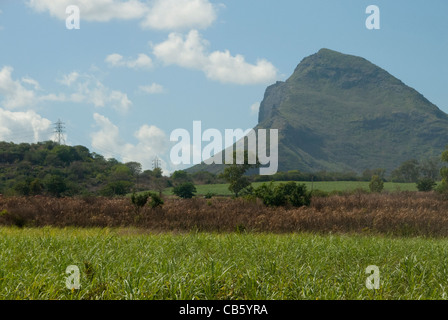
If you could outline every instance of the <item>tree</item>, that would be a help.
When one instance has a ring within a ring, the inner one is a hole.
[[[48,192],[52,195],[56,197],[60,197],[64,191],[65,192],[67,190],[67,186],[65,181],[63,177],[58,175],[53,175],[46,179],[45,186]]]
[[[131,191],[132,183],[128,181],[113,181],[115,182],[110,182],[102,189],[100,193],[104,196],[108,196],[109,197],[117,195],[119,196],[123,196],[130,192]]]
[[[128,166],[122,164],[118,164],[114,166],[113,167],[113,168],[110,179],[112,180],[110,181],[131,181],[132,179],[132,173]]]
[[[150,200],[149,205],[151,208],[155,208],[160,206],[164,204],[164,202],[157,194],[149,192],[141,194],[137,194],[133,193],[131,197],[131,201],[132,203],[135,207],[137,212],[142,208],[148,203],[149,198],[151,198],[151,202]]]
[[[217,183],[217,177],[215,174],[205,171],[200,171],[192,174],[191,177],[196,184],[210,184]]]
[[[149,197],[150,197],[150,193],[136,194],[134,192],[131,197],[131,201],[134,206],[135,206],[137,210],[144,207],[145,206],[147,202]]]
[[[306,184],[298,184],[295,182],[282,183],[278,185],[274,186],[273,182],[270,182],[270,184],[264,184],[254,190],[255,197],[262,199],[263,203],[267,206],[281,206],[290,205],[296,207],[306,206],[310,205],[311,201],[311,193],[307,191]]]
[[[13,187],[14,190],[18,195],[27,196],[30,194],[30,184],[26,181],[18,181]]]
[[[392,172],[391,177],[393,181],[410,183],[415,182],[419,179],[420,171],[419,164],[417,160],[413,159],[404,162],[396,169]]]
[[[384,187],[384,185],[383,181],[378,175],[374,175],[371,180],[369,186],[370,191],[373,192],[377,193],[381,193]]]
[[[247,170],[244,166],[232,165],[225,168],[221,176],[224,179],[229,183],[228,189],[237,197],[242,190],[252,185],[248,178],[243,175]]]
[[[370,170],[372,169],[366,169],[362,174],[362,180],[366,181],[370,181],[372,177],[372,176],[376,175],[380,177],[383,181],[385,177],[385,169],[381,168]]]
[[[193,197],[197,191],[196,188],[192,182],[186,182],[184,183],[179,185],[173,188],[172,192],[177,196],[183,199],[189,199],[193,198]]]
[[[161,168],[158,167],[156,168],[152,171],[153,176],[156,178],[161,178],[163,174],[163,172]]]
[[[30,193],[33,195],[40,195],[42,192],[43,187],[40,181],[37,178],[32,181],[31,180],[30,187]]]
[[[423,178],[428,178],[434,180],[434,181],[439,179],[440,178],[439,169],[439,163],[440,163],[439,159],[435,158],[431,158],[421,162],[419,169]]]
[[[142,165],[140,163],[136,162],[128,162],[124,164],[129,168],[129,169],[131,173],[133,176],[137,176],[141,174],[142,172]]]
[[[168,187],[169,182],[167,178],[163,176],[163,172],[161,168],[155,168],[152,172],[153,177],[151,181],[151,188],[158,191],[159,195],[159,197],[162,197],[162,194],[164,190]]]
[[[442,179],[441,183],[437,189],[437,191],[444,193],[447,193],[448,191],[448,168],[445,166],[440,169],[440,174],[442,178]],[[442,154],[441,156],[441,160],[444,162],[448,162],[448,146],[446,146],[445,150]]]
[[[171,176],[171,179],[174,185],[178,185],[187,182],[191,182],[191,178],[187,172],[183,170],[177,170],[179,171],[175,171]]]
[[[83,180],[90,173],[90,169],[86,163],[82,161],[76,161],[71,163],[68,169],[70,175],[76,180]]]
[[[150,193],[151,201],[149,202],[149,206],[154,209],[160,206],[161,207],[164,203],[163,199],[157,194],[155,193]]]
[[[55,154],[60,161],[67,165],[76,160],[80,160],[79,156],[74,148],[69,146],[61,145],[56,145],[51,152]]]
[[[124,164],[130,169],[131,175],[135,178],[136,184],[136,188],[138,188],[139,182],[139,176],[141,175],[142,171],[142,166],[140,163],[136,162],[128,162]]]
[[[249,164],[248,157],[248,152],[244,150],[244,164],[236,164],[236,160],[237,154],[235,151],[233,154],[233,162],[234,164],[226,166],[223,173],[219,177],[223,179],[229,183],[229,190],[237,197],[239,196],[240,192],[251,185],[249,178],[243,175],[247,172],[246,171],[252,168],[256,168],[261,166],[257,158],[256,164]]]
[[[428,192],[433,190],[436,185],[436,182],[431,178],[421,178],[417,183],[417,189],[422,192]]]

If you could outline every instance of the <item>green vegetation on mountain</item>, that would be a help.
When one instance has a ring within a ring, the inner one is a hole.
[[[439,158],[448,142],[446,135],[448,127],[448,116],[418,92],[405,84],[384,70],[363,58],[345,54],[322,48],[319,52],[303,59],[286,82],[277,82],[267,88],[259,112],[259,123],[254,129],[279,129],[279,171],[284,172],[294,170],[312,173],[321,171],[336,172],[361,172],[379,167],[389,174],[401,164],[409,160],[433,162],[435,158]],[[224,165],[209,165],[201,164],[188,169],[189,172],[206,171],[218,173],[223,171]],[[397,170],[395,180],[405,182],[416,180],[401,176]]]
[[[359,172],[372,168],[384,168],[389,172],[399,166],[402,162],[412,159],[424,160],[439,156],[448,142],[446,131],[448,127],[448,116],[415,90],[407,86],[384,70],[362,58],[343,54],[323,48],[317,53],[302,60],[290,78],[284,82],[279,82],[267,88],[264,99],[260,107],[258,128],[279,129],[279,170],[283,171],[296,169],[311,172],[322,170],[335,171],[353,170]]]

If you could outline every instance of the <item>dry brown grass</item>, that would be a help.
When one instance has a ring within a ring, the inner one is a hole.
[[[181,200],[175,199],[166,199],[164,207],[153,209],[146,207],[140,210],[135,209],[128,198],[113,199],[101,198],[66,198],[60,199],[40,197],[22,197],[0,198],[0,224],[5,225],[30,226],[39,227],[49,225],[59,227],[73,226],[80,227],[136,227],[154,231],[190,231],[233,232],[239,230],[280,233],[291,232],[307,232],[368,233],[406,235],[448,236],[448,201],[433,193],[404,192],[388,194],[360,194],[314,198],[310,207],[294,208],[267,208],[260,201],[238,200],[215,198],[210,200],[202,199]]]

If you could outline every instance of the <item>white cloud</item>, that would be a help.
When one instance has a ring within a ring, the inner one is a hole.
[[[252,116],[253,115],[258,115],[260,107],[260,102],[255,102],[257,103],[252,104],[250,108]]]
[[[158,153],[162,154],[166,152],[168,148],[167,149],[168,143],[167,145],[168,139],[166,135],[162,130],[155,126],[143,125],[136,133],[135,131],[135,136],[139,142],[136,148],[142,147],[145,151],[139,155],[140,159],[147,158],[146,151],[150,154],[154,154],[155,157]]]
[[[23,77],[21,81],[26,84],[30,85],[34,87],[34,90],[40,90],[40,86],[38,82],[35,80],[29,77]]]
[[[141,27],[146,28],[164,30],[171,30],[190,29],[194,28],[199,29],[204,29],[210,26],[216,19],[217,15],[215,7],[207,0],[156,0],[150,8],[148,13],[143,21],[142,20]]]
[[[80,75],[76,72],[72,72],[72,73],[63,76],[63,77],[59,82],[69,87],[74,83],[76,82]]]
[[[109,99],[105,100],[113,104],[114,107],[119,111],[123,111],[125,112],[129,110],[132,105],[132,101],[128,98],[127,94],[120,91],[111,91]]]
[[[150,84],[152,85],[140,86],[139,87],[139,91],[142,92],[149,94],[160,94],[165,92],[165,90],[163,86],[159,84],[155,83]]]
[[[119,54],[113,53],[115,54],[108,55],[105,60],[106,63],[113,67],[126,67],[134,69],[149,69],[153,67],[153,63],[151,58],[148,56],[144,54],[139,54],[136,60],[129,59],[125,59]]]
[[[25,77],[20,80],[14,80],[12,77],[13,67],[5,66],[0,71],[0,98],[3,97],[0,101],[0,105],[7,109],[15,109],[34,106],[40,102],[65,102],[86,103],[91,104],[96,107],[111,107],[121,112],[127,112],[133,104],[127,94],[118,90],[114,90],[107,87],[92,75],[81,75],[75,72],[65,75],[58,82],[64,84],[75,91],[67,94],[61,93],[56,94],[54,93],[39,94],[35,93],[42,90],[38,82],[30,77]],[[33,86],[32,90],[24,86]]]
[[[200,70],[204,72],[207,78],[224,83],[231,83],[243,85],[252,84],[265,84],[273,81],[278,77],[277,70],[271,63],[264,59],[258,60],[256,64],[247,63],[242,55],[232,56],[228,50],[224,51],[207,52],[208,42],[202,38],[197,30],[191,30],[185,38],[181,34],[175,33],[171,33],[166,41],[153,46],[153,52],[156,57],[168,65],[178,65],[182,67]]]
[[[126,143],[120,136],[119,128],[106,117],[95,112],[93,117],[99,130],[91,134],[92,142],[92,147],[101,151],[106,158],[119,156],[123,162],[136,161],[142,164],[144,169],[152,169],[152,161],[156,155],[162,160],[162,168],[165,173],[170,172],[167,163],[163,160],[163,156],[168,152],[169,139],[163,131],[155,126],[144,125],[137,130],[134,135],[137,139],[137,144]]]
[[[204,68],[204,66],[208,64],[207,57],[204,52],[206,47],[208,46],[208,42],[202,39],[197,30],[192,30],[188,35],[185,40],[181,34],[175,33],[169,34],[168,39],[162,43],[158,44],[153,47],[153,52],[155,56],[166,64],[175,64],[185,68],[200,69]]]
[[[29,7],[40,13],[47,12],[52,16],[62,20],[67,19],[66,8],[71,5],[75,5],[80,8],[81,18],[86,21],[107,22],[114,19],[125,20],[139,19],[143,18],[148,11],[148,7],[146,4],[136,0],[123,1],[117,0],[63,0],[29,0],[27,3]]]
[[[42,117],[33,111],[19,112],[13,112],[0,108],[0,141],[24,142],[36,142],[50,139],[52,135],[51,125],[52,126],[51,121]]]
[[[121,153],[122,149],[126,148],[126,144],[120,140],[118,127],[113,124],[109,119],[97,113],[94,114],[94,119],[96,123],[101,129],[91,135],[92,141],[92,147],[102,149],[104,157],[114,157],[113,152]],[[105,149],[110,150],[108,154],[104,153]]]
[[[126,64],[123,61],[123,56],[122,56],[118,54],[111,54],[106,57],[105,62],[112,66],[121,66]]]
[[[21,81],[12,79],[13,68],[9,66],[4,66],[0,71],[0,93],[3,97],[2,104],[5,108],[9,109],[13,109],[28,106],[28,107],[34,105],[36,101],[36,96],[34,91],[27,89],[23,86]]]
[[[13,67],[5,66],[0,71],[0,96],[4,96],[0,105],[7,109],[30,108],[41,102],[62,102],[73,101],[69,98],[67,98],[65,94],[61,93],[57,94],[53,93],[43,93],[40,85],[38,81],[30,77],[24,77],[20,80],[14,80],[12,77]],[[70,84],[74,81],[73,78],[74,72],[60,80],[59,82],[66,84]]]
[[[53,94],[49,94],[39,97],[39,100],[42,101],[59,102],[66,102],[67,100],[66,96],[63,94],[57,94],[59,95]]]
[[[62,20],[67,19],[66,8],[70,5],[75,5],[79,7],[82,20],[97,22],[107,22],[114,19],[121,20],[141,20],[141,27],[149,29],[166,30],[202,29],[209,27],[216,20],[217,14],[217,6],[210,3],[209,0],[154,0],[150,1],[128,0],[126,1],[118,0],[28,0],[27,3],[30,8],[40,13],[47,12],[52,16]]]
[[[104,107],[109,106],[121,112],[127,112],[132,105],[132,101],[129,99],[127,94],[118,90],[112,90],[106,86],[93,75],[86,74],[82,75],[76,72],[71,73],[63,76],[59,82],[64,84],[69,87],[73,88],[75,91],[71,93],[67,97],[64,95],[54,96],[47,96],[47,99],[51,101],[67,101],[77,103],[87,103],[92,105],[95,107]]]

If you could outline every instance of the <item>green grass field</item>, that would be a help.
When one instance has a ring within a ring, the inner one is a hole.
[[[306,185],[308,190],[314,190],[318,189],[325,192],[342,191],[342,192],[346,191],[350,192],[359,189],[364,189],[365,191],[369,191],[369,182],[361,181],[329,181],[311,182],[305,181],[307,182],[297,182]],[[232,193],[228,189],[229,184],[209,184],[205,185],[195,185],[197,191],[197,195],[202,196],[208,193],[212,193],[218,196],[232,196]],[[399,191],[417,191],[416,183],[404,183],[384,182],[384,191],[392,192]],[[173,195],[171,187],[164,190],[163,194],[167,196]],[[269,184],[269,182],[256,182],[251,184],[255,188],[260,186],[264,183]],[[286,181],[275,181],[274,185],[282,183],[286,183]],[[132,194],[128,194],[129,197]]]
[[[447,255],[448,239],[399,238],[331,235],[293,234],[278,235],[266,234],[209,234],[201,233],[179,234],[145,234],[134,229],[19,229],[1,227],[0,232],[0,299],[222,299],[273,299],[278,300],[311,299],[445,299],[448,282]],[[72,291],[66,288],[66,268],[70,265],[79,266],[81,289]],[[380,290],[370,290],[366,289],[366,267],[374,264],[380,269]]]
[[[308,190],[317,189],[327,192],[338,191],[352,191],[358,189],[363,189],[367,191],[369,190],[369,182],[347,181],[328,181],[323,182],[298,182],[306,184]],[[210,185],[196,185],[197,193],[199,195],[204,195],[209,192],[213,193],[217,195],[224,195],[228,196],[232,194],[228,189],[228,184],[212,184]],[[384,190],[392,192],[395,191],[417,191],[416,183],[398,183],[386,182],[384,185]],[[254,188],[261,186],[264,183],[260,182],[257,182],[252,184]],[[166,195],[171,194],[171,189],[166,190]],[[278,184],[283,182],[274,182],[274,184]]]

